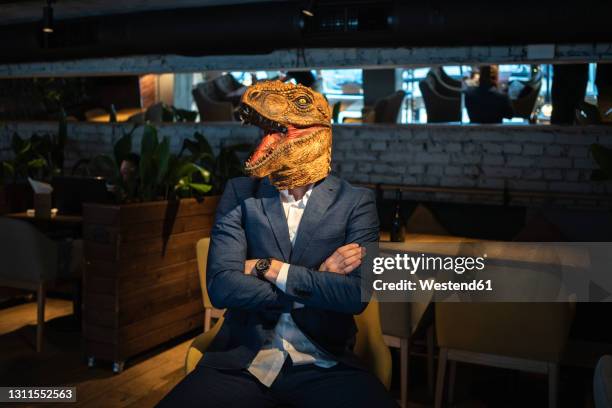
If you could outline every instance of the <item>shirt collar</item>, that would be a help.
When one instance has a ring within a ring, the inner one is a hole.
[[[307,191],[305,193],[303,197],[299,200],[295,200],[295,199],[292,194],[291,195],[287,189],[279,191],[281,199],[282,202],[287,203],[297,203],[301,202],[303,206],[307,206],[306,205],[311,194],[314,186],[314,184],[311,184]]]

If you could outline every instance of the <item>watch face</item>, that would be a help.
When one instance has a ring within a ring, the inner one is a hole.
[[[269,267],[271,263],[269,259],[261,259],[257,261],[255,267],[258,272],[266,272]]]
[[[264,259],[260,259],[256,262],[255,267],[255,271],[258,277],[258,278],[263,279],[265,274],[268,270],[271,264],[271,260],[268,258]]]

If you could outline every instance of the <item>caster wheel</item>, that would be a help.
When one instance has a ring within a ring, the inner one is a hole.
[[[90,368],[95,367],[95,357],[91,357],[91,356],[87,358],[87,366]]]
[[[120,362],[114,362],[113,365],[113,372],[116,373],[120,373],[123,371],[124,367],[124,362],[122,361],[118,361]]]

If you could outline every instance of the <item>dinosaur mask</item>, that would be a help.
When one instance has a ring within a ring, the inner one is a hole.
[[[264,137],[254,152],[244,165],[248,175],[262,178],[268,176],[273,184],[280,190],[298,187],[319,181],[327,176],[330,170],[332,138],[331,125],[331,114],[328,102],[321,94],[301,85],[295,85],[278,81],[266,81],[250,86],[243,95],[239,112],[244,123],[250,123],[263,129]]]

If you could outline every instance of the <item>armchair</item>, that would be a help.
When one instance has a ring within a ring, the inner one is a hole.
[[[58,247],[57,243],[46,237],[28,222],[1,217],[0,222],[0,257],[3,263],[0,273],[0,285],[13,288],[37,291],[37,313],[36,352],[42,352],[45,311],[46,290],[49,284],[56,279],[58,271]]]
[[[234,121],[235,119],[233,106],[231,102],[225,102],[218,94],[213,81],[209,81],[198,84],[193,90],[192,93],[198,109],[200,117],[200,121],[204,122],[223,121]]]

